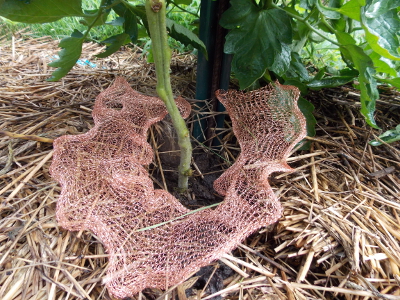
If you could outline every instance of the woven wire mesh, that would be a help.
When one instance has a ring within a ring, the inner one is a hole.
[[[153,184],[144,166],[151,162],[154,153],[146,139],[147,131],[151,124],[161,120],[167,113],[165,106],[160,99],[143,95],[133,91],[124,79],[118,77],[114,84],[97,97],[93,113],[95,125],[89,132],[80,135],[59,137],[54,143],[54,158],[50,170],[53,177],[61,184],[62,190],[57,205],[57,220],[62,227],[71,230],[91,230],[101,241],[109,254],[109,263],[105,282],[110,293],[119,298],[131,296],[148,287],[165,289],[186,279],[191,273],[217,259],[237,246],[243,239],[263,226],[273,223],[280,217],[282,209],[268,182],[268,176],[275,171],[292,171],[285,161],[292,149],[305,135],[305,121],[296,104],[299,94],[296,88],[275,84],[256,91],[245,93],[234,91],[217,91],[217,97],[225,106],[232,120],[233,128],[242,150],[236,161],[215,183],[215,189],[226,198],[215,210],[207,209],[192,214],[174,196],[163,190],[154,189]],[[181,97],[175,100],[183,116],[189,116],[191,106]]]

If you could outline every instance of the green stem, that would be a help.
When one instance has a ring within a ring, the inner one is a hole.
[[[331,34],[335,34],[336,33],[336,29],[331,26],[324,16],[321,16],[321,20],[324,25],[329,29]]]
[[[103,13],[104,11],[103,5],[104,7],[105,0],[102,0],[100,4],[99,9],[97,13],[96,17],[88,27],[86,31],[84,32],[83,37],[84,41],[86,39],[90,31],[96,23]]]
[[[187,213],[170,220],[160,223],[136,230],[135,232],[140,232],[156,228],[173,222],[181,219],[185,217],[186,216],[196,213],[203,210],[217,206],[221,203],[220,202],[211,205],[192,210]]]
[[[105,7],[104,9],[111,9],[113,7],[118,5],[118,4],[123,2],[123,0],[120,0],[116,1]]]
[[[170,115],[178,137],[178,143],[180,147],[180,164],[178,169],[179,173],[178,184],[179,191],[184,191],[188,189],[188,177],[192,173],[190,168],[192,153],[192,149],[189,132],[188,128],[177,107],[173,95],[170,80],[170,69],[171,51],[168,45],[166,27],[166,5],[165,0],[146,0],[146,12],[152,43],[153,55],[155,64],[157,80],[157,92],[160,98],[163,100]]]
[[[185,9],[177,4],[173,1],[169,2],[171,3],[176,7],[182,11],[189,14],[193,15],[193,16],[198,18],[201,16],[197,15],[199,14],[193,13]],[[170,10],[171,11],[173,8]]]

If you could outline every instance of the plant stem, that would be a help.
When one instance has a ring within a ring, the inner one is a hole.
[[[173,95],[170,80],[170,67],[171,51],[168,45],[166,27],[166,5],[165,0],[146,0],[146,11],[152,44],[153,55],[155,64],[157,80],[157,92],[160,98],[163,100],[170,115],[175,129],[177,133],[180,150],[180,164],[178,168],[179,175],[178,182],[178,187],[181,192],[188,190],[188,178],[191,174],[190,163],[191,165],[192,149],[188,128],[177,107]]]
[[[86,31],[84,32],[83,37],[84,41],[86,39],[90,31],[101,16],[103,14],[104,10],[103,5],[104,7],[105,0],[102,0],[100,4],[99,9],[97,13],[96,17],[88,27]]]
[[[176,7],[182,11],[194,16],[195,17],[200,18],[200,16],[198,14],[190,12],[190,11],[185,9],[177,4],[173,1],[170,2]],[[169,11],[172,11],[173,7],[172,9]]]

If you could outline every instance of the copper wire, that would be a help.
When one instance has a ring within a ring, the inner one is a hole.
[[[240,242],[255,231],[274,222],[281,216],[282,208],[268,182],[269,175],[274,172],[292,170],[285,162],[292,148],[305,136],[305,120],[297,106],[298,88],[276,84],[252,92],[244,93],[231,90],[217,92],[217,97],[225,106],[232,120],[233,129],[241,147],[241,153],[234,164],[215,182],[215,189],[226,198],[215,210],[207,209],[191,214],[174,196],[163,190],[154,189],[153,184],[144,166],[150,163],[153,157],[153,151],[146,140],[147,131],[152,124],[161,120],[167,113],[164,103],[159,98],[146,96],[134,91],[124,79],[118,77],[114,84],[97,97],[93,112],[95,126],[87,133],[74,136],[62,136],[54,141],[54,158],[50,170],[53,177],[60,183],[62,190],[57,205],[57,220],[62,227],[71,230],[90,230],[100,239],[109,254],[109,263],[105,283],[110,293],[119,298],[132,296],[148,287],[164,289],[181,282],[197,269],[208,264],[237,247]],[[191,106],[181,97],[176,102],[183,116],[189,116]]]

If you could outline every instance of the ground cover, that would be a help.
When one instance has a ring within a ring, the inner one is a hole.
[[[399,299],[400,214],[399,142],[374,148],[367,143],[381,132],[367,126],[359,111],[359,93],[349,86],[312,92],[307,98],[316,106],[315,115],[318,121],[317,136],[307,139],[312,142],[310,151],[294,152],[288,163],[297,170],[291,174],[278,174],[271,178],[271,182],[285,209],[279,222],[252,235],[235,251],[196,274],[183,283],[166,291],[147,289],[136,299],[271,299],[361,299],[374,298]],[[56,42],[46,39],[30,40],[18,35],[13,44],[2,39],[0,62],[0,189],[1,216],[0,225],[0,299],[112,299],[104,288],[102,281],[107,263],[107,253],[91,232],[70,232],[58,227],[53,214],[60,188],[48,173],[52,152],[51,140],[65,134],[79,134],[87,131],[94,125],[90,113],[96,96],[110,85],[116,76],[124,76],[135,90],[150,95],[156,95],[154,66],[145,62],[138,47],[135,51],[122,51],[106,59],[95,59],[91,56],[102,51],[96,44],[85,44],[83,64],[76,66],[70,74],[58,82],[45,82],[52,72],[46,65],[57,52]],[[211,182],[236,159],[239,150],[227,121],[222,148],[210,148],[194,141],[194,175],[191,181],[192,190],[184,205],[194,208],[223,200],[212,190]],[[168,120],[153,127],[150,132],[149,140],[156,152],[153,164],[148,167],[156,187],[173,191],[173,182],[177,177],[173,165],[173,145],[166,146],[163,137],[173,135]],[[194,99],[195,77],[195,57],[174,55],[172,65],[172,83],[175,94],[180,94],[191,102],[193,110],[189,125],[195,120],[197,107]],[[383,130],[393,128],[400,123],[400,96],[395,90],[385,89],[377,103],[377,121]],[[97,66],[85,64],[86,59]]]

